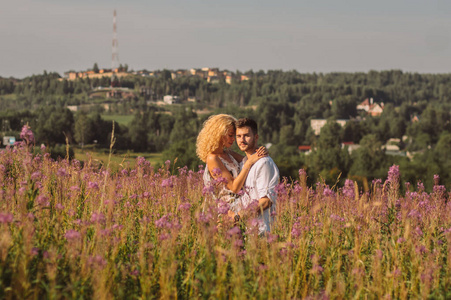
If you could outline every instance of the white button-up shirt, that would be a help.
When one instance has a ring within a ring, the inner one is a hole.
[[[251,168],[246,179],[244,186],[245,193],[241,198],[242,204],[245,208],[251,203],[267,196],[272,202],[272,206],[268,209],[264,210],[262,214],[258,216],[259,224],[259,233],[269,232],[271,228],[271,224],[273,220],[272,212],[275,211],[277,199],[277,194],[274,189],[279,182],[279,172],[278,168],[271,157],[265,157],[258,160]],[[247,158],[246,156],[241,163],[241,168],[246,161]]]

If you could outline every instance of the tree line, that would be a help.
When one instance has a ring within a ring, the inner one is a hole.
[[[115,125],[116,148],[147,152],[164,152],[167,158],[178,158],[179,165],[185,164],[196,169],[200,161],[194,155],[195,139],[202,123],[210,114],[224,112],[238,117],[247,116],[256,119],[260,127],[260,141],[264,144],[271,143],[270,152],[278,164],[283,175],[295,178],[297,170],[301,167],[307,170],[311,183],[321,180],[332,182],[349,177],[365,184],[375,178],[383,177],[391,164],[399,164],[404,179],[414,182],[421,180],[427,188],[432,189],[434,173],[440,174],[442,183],[451,184],[447,169],[451,161],[447,151],[451,145],[450,110],[450,88],[451,75],[406,73],[398,70],[362,73],[303,74],[296,71],[249,71],[244,73],[250,78],[246,81],[234,81],[231,85],[224,82],[212,84],[201,78],[192,76],[172,79],[168,70],[157,77],[144,77],[132,76],[121,79],[121,84],[136,92],[136,98],[128,100],[103,100],[111,102],[109,113],[133,114],[133,120],[126,126]],[[56,73],[45,73],[20,80],[12,79],[0,79],[0,100],[2,131],[16,135],[26,121],[34,128],[38,141],[50,145],[64,144],[67,137],[74,144],[91,144],[95,140],[100,147],[108,147],[111,123],[102,119],[101,114],[105,113],[98,99],[90,99],[90,93],[98,86],[110,86],[109,78],[94,79],[64,80]],[[380,117],[372,117],[356,109],[357,104],[367,98],[373,98],[374,103],[384,103],[384,111]],[[388,155],[382,146],[391,138],[401,139],[400,148],[415,154],[413,159]],[[183,98],[194,97],[197,102],[166,108],[157,107],[154,102],[169,94]],[[310,126],[310,120],[319,118],[330,120],[317,137]],[[66,105],[97,104],[89,113],[68,111]],[[352,142],[361,147],[350,154],[341,142]],[[311,154],[299,153],[299,145],[309,145],[313,148]],[[335,123],[335,119],[350,119],[344,128]],[[140,95],[141,87],[150,89],[152,94]],[[209,114],[195,113],[203,109],[209,109]]]

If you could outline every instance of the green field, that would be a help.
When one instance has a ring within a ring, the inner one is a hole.
[[[113,120],[119,124],[120,125],[124,125],[126,126],[130,123],[134,116],[132,115],[117,115],[103,114],[101,115],[102,119],[103,119],[107,121],[113,121]]]
[[[132,168],[135,166],[136,158],[139,157],[143,157],[151,163],[155,167],[160,167],[161,160],[161,153],[140,153],[130,152],[116,153],[114,150],[110,160],[110,166],[113,171],[118,169],[121,167],[128,167]],[[98,164],[103,166],[107,166],[109,159],[109,154],[108,150],[104,149],[100,150],[95,150],[91,148],[83,148],[85,149],[76,148],[74,150],[76,159],[81,161],[88,162],[90,159],[94,164]]]

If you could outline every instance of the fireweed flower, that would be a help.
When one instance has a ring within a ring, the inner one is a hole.
[[[64,177],[68,175],[67,171],[65,170],[67,169],[61,168],[57,171],[57,176],[62,177]]]
[[[293,225],[292,229],[291,234],[293,238],[297,238],[301,235],[302,231],[300,222],[295,222]]]
[[[398,165],[395,165],[391,166],[388,172],[388,176],[387,180],[391,183],[394,184],[399,182],[399,175],[400,177],[399,167]]]
[[[104,214],[100,213],[92,213],[91,218],[91,222],[94,223],[101,223],[105,221],[105,217]]]
[[[422,230],[418,227],[415,228],[415,233],[419,236],[423,236],[423,234]]]
[[[71,230],[66,231],[65,236],[65,238],[69,241],[73,241],[81,238],[81,234],[78,231],[70,229]]]
[[[268,243],[270,244],[276,241],[277,241],[278,237],[279,236],[274,234],[268,233],[267,240]]]
[[[232,236],[241,234],[241,231],[239,227],[237,226],[236,226],[231,229],[227,231],[227,235],[230,237],[232,237]]]
[[[136,158],[136,164],[139,166],[144,166],[146,163],[146,159],[143,157],[140,156]]]
[[[182,204],[181,203],[178,207],[179,210],[183,210],[186,211],[190,210],[190,209],[192,205],[188,202]]]
[[[39,179],[41,177],[42,173],[39,171],[35,171],[37,172],[33,172],[30,177],[32,181]]]
[[[207,212],[208,213],[200,212],[197,216],[198,221],[199,221],[203,223],[208,223],[213,220],[213,215],[211,213]]]
[[[171,178],[167,178],[169,179],[164,179],[161,184],[161,187],[167,187],[172,188],[174,186]]]
[[[417,189],[419,193],[420,191],[420,193],[424,191],[424,184],[420,181],[418,181],[417,184]]]
[[[446,192],[446,187],[444,185],[440,185],[436,184],[433,188],[433,192],[440,195],[444,195]]]
[[[99,187],[98,183],[96,182],[90,182],[92,181],[88,182],[88,188],[91,189],[98,189]]]
[[[20,138],[24,140],[25,140],[26,144],[29,145],[33,143],[34,143],[35,139],[34,138],[33,132],[31,131],[31,127],[27,125],[24,125],[22,128],[20,135]]]
[[[218,213],[221,214],[227,214],[230,208],[230,205],[226,202],[222,201],[218,201]]]
[[[301,179],[307,176],[307,174],[305,170],[303,169],[299,169],[298,173],[299,171],[299,176]]]
[[[202,193],[204,196],[208,194],[212,194],[214,192],[215,188],[213,185],[209,184],[208,184],[203,187]]]
[[[155,221],[155,226],[158,228],[168,228],[168,229],[172,227],[172,223],[169,220],[169,219],[168,215],[165,215],[159,219]]]
[[[440,176],[436,174],[432,177],[434,178],[434,184],[437,185],[439,184],[440,180]]]
[[[50,205],[49,198],[43,195],[39,195],[38,197],[37,195],[36,202],[40,205],[44,206],[48,206]]]
[[[13,222],[14,217],[13,216],[11,213],[0,213],[0,223],[4,224],[8,224],[12,222]]]
[[[102,269],[107,265],[107,261],[101,256],[99,255],[95,255],[97,256],[92,256],[88,258],[88,263],[93,267],[97,267],[101,269]]]
[[[323,192],[323,196],[328,197],[334,197],[335,195],[335,193],[328,187],[326,187]]]
[[[345,184],[342,190],[344,196],[349,199],[354,199],[355,197],[355,188],[354,183],[352,180],[348,179],[346,179]]]
[[[71,186],[69,189],[72,191],[78,192],[79,190],[80,192],[80,188],[77,186]]]
[[[37,256],[39,253],[39,248],[37,248],[33,247],[30,252],[31,255],[33,256]]]

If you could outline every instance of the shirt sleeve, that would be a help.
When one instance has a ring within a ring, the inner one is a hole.
[[[260,199],[264,197],[268,197],[274,204],[277,197],[275,190],[276,185],[278,184],[279,178],[278,170],[271,165],[270,161],[264,161],[264,163],[260,165],[256,175],[256,180],[257,194]]]

